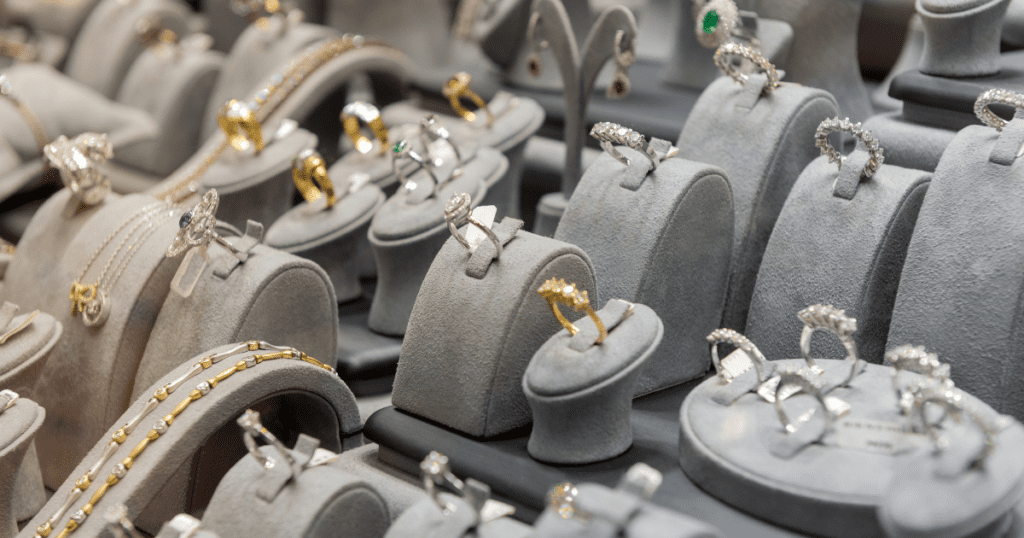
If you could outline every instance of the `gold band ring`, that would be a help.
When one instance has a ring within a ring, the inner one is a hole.
[[[262,135],[262,127],[253,110],[245,103],[236,99],[231,99],[222,108],[218,116],[218,122],[227,137],[229,144],[238,151],[245,151],[252,145],[256,153],[260,153],[264,147],[264,143]]]
[[[325,161],[319,153],[312,149],[307,149],[297,155],[294,159],[292,173],[293,180],[302,197],[311,204],[323,197],[327,198],[325,208],[331,208],[336,202],[333,185],[328,175]]]
[[[340,117],[346,135],[350,138],[358,152],[362,154],[368,154],[372,149],[372,141],[365,136],[361,131],[359,124],[360,120],[368,125],[376,138],[380,143],[379,154],[384,156],[388,147],[388,130],[381,117],[379,110],[371,104],[360,101],[356,101],[346,105],[342,110]]]
[[[566,319],[559,309],[559,304],[570,306],[577,311],[585,312],[594,322],[600,334],[595,344],[601,343],[608,335],[606,328],[590,304],[587,292],[578,290],[575,284],[568,284],[562,279],[553,278],[548,280],[538,289],[538,293],[548,302],[556,318],[571,335],[576,335],[579,329]]]
[[[462,106],[460,99],[465,98],[476,104],[480,111],[482,109],[487,117],[487,125],[490,126],[494,123],[494,117],[487,104],[483,99],[469,88],[471,78],[469,74],[465,72],[460,72],[453,75],[446,83],[442,90],[443,96],[449,99],[450,104],[454,111],[468,122],[472,122],[476,119],[476,114]]]

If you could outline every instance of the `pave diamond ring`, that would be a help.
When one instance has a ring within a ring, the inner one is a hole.
[[[61,179],[73,196],[84,204],[91,206],[102,202],[111,189],[110,180],[99,166],[113,156],[113,149],[106,134],[84,133],[71,140],[62,135],[44,147],[43,152],[47,160],[59,170]]]
[[[474,248],[457,228],[466,224],[471,224],[481,230],[494,245],[496,252],[496,259],[501,257],[503,250],[502,242],[490,228],[472,216],[472,199],[468,193],[456,193],[449,199],[444,209],[444,217],[450,232],[462,245],[468,249]]]
[[[843,131],[856,136],[869,152],[870,158],[862,173],[863,178],[870,178],[882,164],[884,160],[883,150],[870,132],[861,129],[861,123],[852,123],[848,118],[841,120],[836,117],[823,121],[816,130],[815,137],[815,146],[819,148],[822,154],[827,155],[830,163],[835,163],[841,168],[846,158],[827,141],[830,133]]]
[[[923,346],[902,345],[885,353],[885,358],[892,366],[891,379],[897,402],[902,402],[907,391],[899,384],[898,379],[902,371],[914,372],[941,383],[953,384],[950,378],[950,364],[940,362],[936,354],[927,352]]]
[[[732,62],[732,57],[737,56],[749,60],[755,64],[767,75],[768,79],[762,90],[763,95],[768,95],[779,86],[780,77],[774,65],[753,48],[739,43],[728,42],[721,45],[716,51],[713,58],[716,65],[721,72],[740,84],[745,84],[749,77],[738,69]]]
[[[234,254],[241,252],[224,239],[215,231],[216,223],[216,211],[219,204],[219,197],[215,189],[210,189],[203,196],[199,203],[192,209],[184,213],[179,220],[179,230],[166,252],[166,257],[173,258],[193,247],[205,248],[211,241],[215,241]]]
[[[831,305],[815,304],[798,311],[797,316],[804,324],[800,339],[800,346],[802,355],[810,370],[819,375],[824,372],[811,356],[811,338],[816,331],[827,331],[835,334],[843,345],[847,353],[846,359],[852,364],[849,376],[838,386],[847,386],[860,371],[864,362],[858,358],[856,346],[853,336],[857,329],[857,323],[856,319],[846,316],[844,310],[836,308]]]
[[[650,159],[652,172],[661,161],[661,157],[650,146],[644,136],[633,130],[612,122],[599,122],[593,126],[590,136],[598,140],[602,148],[618,161],[628,166],[631,162],[614,147],[615,144],[624,145],[642,153]],[[674,154],[672,147],[668,154]]]
[[[791,391],[790,395],[800,392],[804,392],[813,397],[820,403],[825,419],[825,427],[822,434],[827,431],[831,423],[832,416],[822,391],[823,387],[823,382],[817,374],[806,368],[790,364],[782,366],[777,370],[779,377],[774,403],[777,414],[787,434],[795,433],[799,427],[788,416],[783,406],[784,397],[780,397],[784,387],[791,387],[797,390]]]
[[[982,93],[977,99],[974,106],[974,113],[983,123],[1000,131],[1009,123],[995,114],[989,109],[989,105],[994,104],[1001,104],[1010,106],[1016,108],[1024,108],[1024,95],[1011,91],[1003,89],[991,89]]]
[[[759,384],[766,382],[769,376],[766,357],[762,353],[748,338],[733,329],[721,328],[713,331],[705,338],[709,342],[712,361],[720,379],[727,383],[732,381],[737,374],[724,367],[719,355],[718,348],[720,344],[730,344],[740,349],[749,356],[756,370]]]

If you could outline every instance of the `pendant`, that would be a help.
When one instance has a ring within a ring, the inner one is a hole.
[[[618,69],[614,74],[613,79],[606,92],[606,98],[611,99],[623,99],[630,93],[631,87],[630,81],[624,70]]]
[[[109,316],[110,306],[107,294],[101,290],[97,290],[95,299],[86,305],[82,312],[82,319],[84,324],[88,327],[94,327],[103,325]]]
[[[81,284],[76,281],[72,283],[69,298],[71,301],[71,316],[73,317],[83,312],[89,304],[96,300],[98,284]]]

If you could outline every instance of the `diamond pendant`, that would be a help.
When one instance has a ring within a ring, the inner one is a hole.
[[[97,290],[95,299],[85,305],[82,311],[82,319],[84,324],[88,327],[94,327],[103,325],[109,316],[110,310],[110,302],[106,293],[102,290]]]

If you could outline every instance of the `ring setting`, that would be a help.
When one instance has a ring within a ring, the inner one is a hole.
[[[470,250],[474,248],[458,228],[467,224],[471,224],[481,230],[494,245],[496,252],[496,257],[500,258],[503,252],[502,242],[494,233],[489,226],[485,225],[472,215],[472,199],[468,193],[456,193],[447,202],[443,211],[444,217],[450,232],[464,247]]]
[[[211,241],[215,241],[234,254],[241,252],[224,239],[215,231],[216,223],[216,211],[219,204],[219,197],[215,189],[210,189],[203,196],[199,203],[193,208],[182,215],[179,220],[179,230],[165,254],[169,258],[176,257],[192,247],[198,247],[204,251]]]
[[[100,170],[99,166],[113,156],[113,148],[106,134],[84,133],[71,140],[62,135],[44,147],[44,154],[47,160],[59,170],[62,181],[74,197],[87,206],[93,206],[103,201],[112,188],[108,177]]]
[[[546,281],[537,291],[548,303],[557,320],[572,336],[578,334],[578,328],[566,319],[559,309],[559,304],[568,306],[579,312],[585,312],[593,321],[599,332],[599,336],[594,343],[599,345],[608,335],[607,330],[590,303],[587,291],[578,289],[574,283],[566,283],[564,279],[553,278]]]

